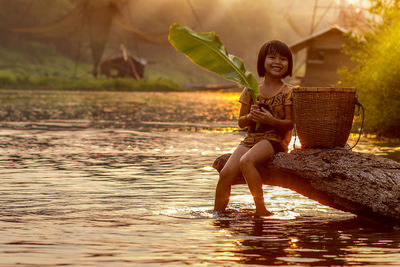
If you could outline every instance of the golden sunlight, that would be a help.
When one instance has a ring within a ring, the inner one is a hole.
[[[297,248],[298,246],[297,244],[300,240],[299,239],[295,237],[291,237],[289,243],[290,248]]]
[[[219,1],[225,5],[229,5],[230,6],[236,4],[241,1],[244,1],[242,0],[221,0]]]
[[[294,148],[298,148],[297,149],[301,148],[301,144],[299,138],[295,136],[292,136],[291,140],[288,146],[288,152],[290,152],[294,150]]]
[[[356,4],[354,3],[359,1],[357,0],[338,0],[334,1],[339,5],[344,3],[349,4]]]

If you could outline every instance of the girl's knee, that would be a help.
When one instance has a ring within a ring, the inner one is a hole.
[[[231,169],[227,169],[225,168],[221,170],[219,174],[219,183],[226,183],[230,184],[231,182],[235,177],[235,175]]]
[[[255,162],[245,155],[241,157],[239,163],[240,169],[243,170],[249,167],[253,167],[255,164]]]

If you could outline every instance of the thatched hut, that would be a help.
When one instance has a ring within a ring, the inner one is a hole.
[[[298,42],[290,46],[291,51],[295,54],[306,48],[306,58],[305,60],[306,68],[304,77],[300,77],[301,81],[301,86],[330,86],[334,85],[338,82],[339,78],[337,74],[337,69],[341,66],[350,64],[350,57],[346,55],[341,51],[344,43],[346,30],[336,25],[314,34],[305,39]]]
[[[132,78],[138,80],[144,77],[144,71],[147,61],[141,58],[130,55],[125,56],[121,55],[117,55],[107,59],[103,61],[99,64],[101,74],[105,75],[109,78],[127,77]]]

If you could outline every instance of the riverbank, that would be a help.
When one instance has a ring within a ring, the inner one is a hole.
[[[98,79],[94,78],[83,78],[85,79],[58,77],[44,77],[34,76],[30,77],[21,76],[5,75],[0,72],[0,90],[30,90],[41,91],[45,90],[58,91],[98,91],[121,92],[131,92],[146,91],[165,92],[169,91],[173,92],[196,91],[205,91],[232,90],[239,91],[240,89],[236,84],[227,82],[223,84],[218,84],[214,83],[208,84],[182,84],[172,79],[166,78],[145,78],[140,80],[136,80],[131,78],[118,78],[108,79],[103,77]]]
[[[130,78],[116,78],[110,79],[103,75],[97,77],[93,77],[93,67],[89,58],[84,58],[78,62],[72,57],[67,57],[54,48],[39,42],[15,40],[0,44],[0,89],[33,90],[63,90],[86,91],[183,91],[197,89],[192,86],[185,86],[188,84],[219,84],[224,82],[221,78],[195,66],[184,58],[182,61],[171,55],[164,57],[148,64],[145,69],[143,79],[137,80]]]
[[[82,79],[75,78],[57,77],[35,76],[15,76],[10,74],[0,73],[0,89],[27,90],[35,90],[72,91],[179,91],[188,90],[187,88],[171,79],[165,78],[159,78],[135,80],[130,78],[117,78],[113,79],[101,78],[97,79],[93,78],[80,78]]]

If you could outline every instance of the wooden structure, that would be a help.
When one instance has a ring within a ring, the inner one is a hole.
[[[144,59],[131,55],[127,49],[124,44],[120,44],[120,46],[114,50],[113,54],[104,60],[99,63],[100,73],[110,78],[115,78],[124,77],[133,78],[138,80],[144,77],[144,69],[148,62]]]
[[[115,56],[106,60],[102,61],[100,64],[100,73],[105,75],[109,78],[126,77],[133,78],[138,80],[144,77],[144,71],[146,63],[145,61],[139,58],[130,55],[126,57],[119,55],[120,56]]]
[[[300,77],[301,81],[301,86],[334,86],[338,81],[337,69],[341,66],[350,64],[350,57],[344,54],[341,50],[345,41],[344,33],[346,33],[346,30],[336,25],[330,28],[314,34],[305,39],[298,42],[290,46],[291,51],[296,54],[306,48],[306,61],[305,59],[306,68],[304,77]]]

